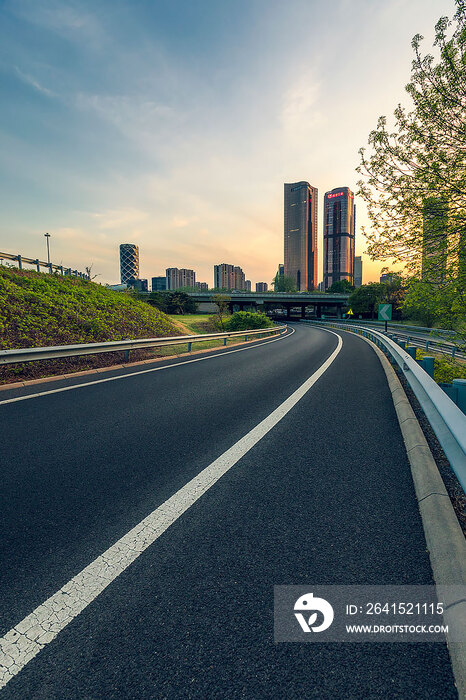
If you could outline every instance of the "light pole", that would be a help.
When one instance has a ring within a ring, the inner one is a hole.
[[[48,264],[50,268],[50,254],[49,241],[50,235],[49,233],[45,233],[44,235],[46,238],[47,244],[47,248]]]

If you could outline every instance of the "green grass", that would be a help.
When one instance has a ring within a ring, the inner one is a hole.
[[[168,318],[172,319],[175,323],[179,323],[185,326],[189,333],[190,334],[202,334],[216,331],[206,328],[211,314],[187,314],[185,315],[168,315]]]
[[[165,314],[126,293],[113,291],[87,280],[16,269],[0,266],[0,349],[12,349],[124,340],[129,338],[160,337],[179,335],[182,333]],[[11,381],[19,379],[28,379],[120,363],[123,357],[121,352],[77,358],[68,358],[0,367],[0,381]],[[134,354],[135,358],[147,357],[147,352],[141,350]]]

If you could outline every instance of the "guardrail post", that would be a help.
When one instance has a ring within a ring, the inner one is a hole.
[[[398,344],[401,348],[405,350],[406,348],[406,342],[404,340],[400,340],[399,339]]]
[[[192,344],[192,342],[188,342],[188,352],[191,352]]]
[[[125,351],[124,358],[125,361],[129,361],[130,357],[130,351],[129,349]]]
[[[453,358],[455,357],[457,348],[456,347],[455,345],[452,349],[451,356]]]
[[[466,414],[466,379],[454,379],[452,383],[453,387],[457,388],[457,398],[456,402],[459,408]]]
[[[226,346],[227,344],[227,337],[225,337],[224,340],[223,345]]]
[[[34,263],[36,266],[37,273],[38,272],[40,272],[40,268],[39,261],[37,258],[34,262]]]
[[[18,266],[21,271],[22,268],[22,257],[19,253],[16,258],[18,262]]]
[[[430,356],[425,356],[422,360],[421,366],[431,378],[434,378],[434,357]]]
[[[429,346],[430,342],[431,341],[427,340],[425,346],[425,351],[427,352],[429,350]]]
[[[246,334],[244,340],[247,341],[248,337]]]
[[[412,346],[410,348],[409,346],[406,350],[410,356],[414,359],[416,359],[416,348]]]

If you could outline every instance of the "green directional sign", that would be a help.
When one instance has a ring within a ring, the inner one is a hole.
[[[379,304],[378,307],[378,320],[387,321],[393,320],[392,319],[392,304]]]

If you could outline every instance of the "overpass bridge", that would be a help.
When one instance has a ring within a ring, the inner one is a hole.
[[[231,300],[229,304],[231,312],[252,309],[267,312],[271,312],[277,309],[285,309],[287,319],[291,318],[291,309],[298,308],[302,319],[307,316],[321,317],[322,314],[341,318],[343,312],[347,305],[349,294],[308,293],[292,293],[270,292],[259,293],[247,292],[225,292],[225,296],[229,296]],[[197,304],[200,312],[211,312],[217,310],[213,298],[220,292],[209,292],[199,293],[188,293]]]

